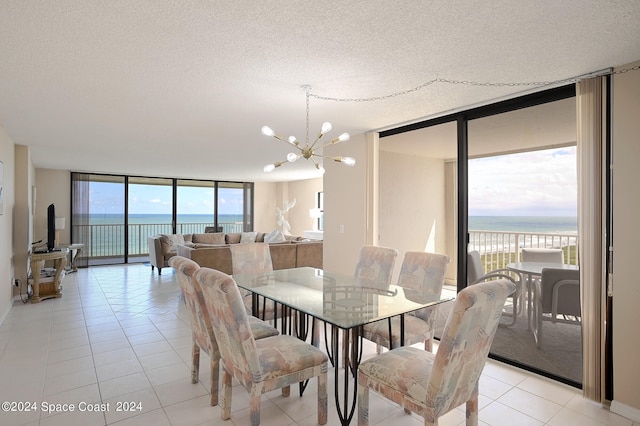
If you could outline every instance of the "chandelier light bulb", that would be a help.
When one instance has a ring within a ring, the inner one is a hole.
[[[291,152],[287,154],[287,161],[292,162],[292,163],[296,161],[298,159],[298,155],[296,153],[292,152]]]
[[[345,132],[338,137],[338,141],[340,142],[344,142],[350,140],[350,136],[349,134]]]
[[[271,136],[271,137],[275,136],[275,132],[269,127],[267,126],[263,126],[261,130],[263,135],[267,136]]]
[[[271,172],[275,169],[275,165],[274,164],[265,165],[263,169],[265,173],[267,173]]]
[[[295,136],[289,136],[288,141],[289,143],[293,145],[297,145],[297,140]]]
[[[355,164],[355,159],[352,157],[348,157],[336,156],[338,157],[333,157],[333,159],[334,161],[342,163],[348,166],[354,166]]]
[[[329,122],[324,122],[322,125],[321,129],[321,133],[324,134],[325,134],[330,131],[331,131],[332,127],[331,123]]]

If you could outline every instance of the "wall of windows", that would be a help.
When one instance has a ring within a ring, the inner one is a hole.
[[[81,261],[85,265],[143,262],[148,260],[147,237],[157,234],[186,233],[204,233],[206,229],[221,232],[240,232],[253,230],[253,183],[176,179],[77,173],[73,172],[71,178],[72,199],[71,240],[85,244]]]

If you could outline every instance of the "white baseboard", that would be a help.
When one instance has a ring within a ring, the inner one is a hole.
[[[640,409],[623,404],[614,400],[611,402],[610,411],[614,413],[618,414],[634,421],[635,422],[640,422]]]

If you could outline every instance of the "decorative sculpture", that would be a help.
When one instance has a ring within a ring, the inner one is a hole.
[[[295,206],[296,202],[295,197],[291,202],[285,201],[284,205],[282,209],[276,207],[277,223],[278,227],[281,227],[281,231],[283,235],[291,235],[289,231],[290,231],[291,227],[289,223],[284,216],[291,208]]]

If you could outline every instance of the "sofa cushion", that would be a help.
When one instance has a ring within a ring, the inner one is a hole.
[[[266,234],[261,232],[257,232],[256,239],[255,241],[258,242],[264,242],[264,238]]]
[[[240,243],[252,243],[256,242],[256,240],[257,232],[243,232],[241,235]]]
[[[184,238],[182,234],[160,234],[160,241],[163,255],[164,254],[172,252],[175,254],[177,249],[177,245],[183,244],[185,243]]]
[[[240,243],[241,237],[241,233],[227,233],[225,237],[225,240],[227,244],[235,244]]]
[[[205,233],[203,234],[193,234],[192,239],[192,243],[197,243],[212,244],[221,245],[225,244],[225,233]]]
[[[228,245],[226,244],[216,244],[198,243],[191,243],[191,245],[187,245],[187,247],[190,247],[195,249],[204,248],[223,247],[228,247]]]

